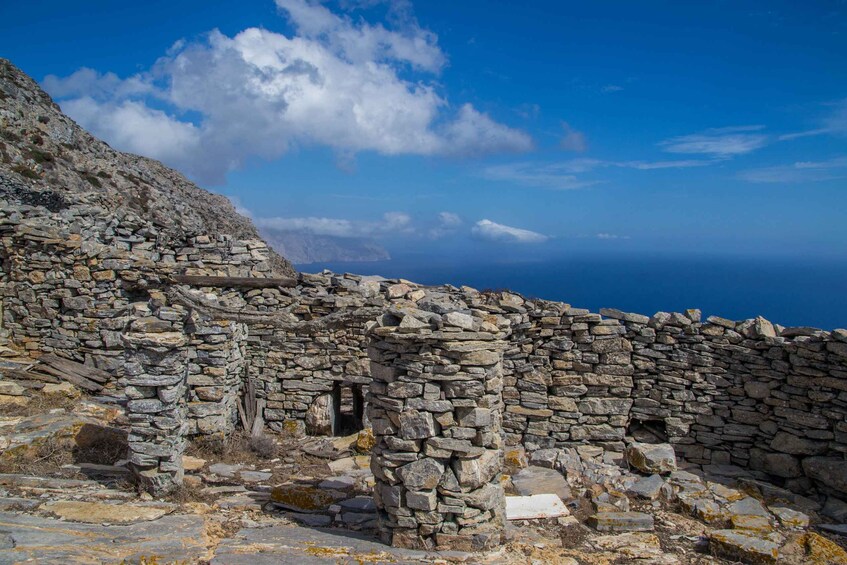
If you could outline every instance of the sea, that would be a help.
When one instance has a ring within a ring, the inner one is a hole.
[[[784,326],[810,326],[824,329],[847,328],[847,260],[786,258],[727,257],[575,256],[536,261],[454,260],[421,256],[408,256],[385,261],[368,262],[318,263],[296,266],[302,272],[333,271],[407,279],[425,285],[450,284],[458,286],[465,285],[479,289],[512,290],[529,297],[560,301],[596,312],[603,307],[650,315],[658,311],[682,311],[689,308],[700,308],[704,318],[711,315],[737,320],[761,316]]]

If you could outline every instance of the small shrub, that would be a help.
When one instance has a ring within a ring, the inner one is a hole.
[[[39,135],[35,134],[31,136],[30,140],[33,144],[41,146],[44,142],[43,138]]]
[[[256,455],[263,459],[272,459],[278,454],[278,447],[275,441],[270,437],[263,434],[250,437],[250,448]]]
[[[27,178],[36,180],[40,178],[39,174],[35,171],[23,165],[17,165],[12,167],[12,170],[23,176]]]
[[[92,185],[98,188],[102,187],[100,180],[94,175],[88,172],[79,172],[80,176]]]
[[[40,115],[37,119],[39,123],[45,124],[49,123],[50,119],[48,116]]]
[[[49,163],[54,161],[54,157],[49,153],[43,151],[39,149],[34,146],[29,146],[26,150],[24,154],[27,158],[31,159],[39,164]]]

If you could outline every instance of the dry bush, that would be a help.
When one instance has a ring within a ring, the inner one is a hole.
[[[215,499],[215,495],[206,494],[202,492],[202,486],[195,486],[184,483],[179,485],[164,498],[169,502],[182,505],[183,504],[200,502],[203,503],[212,503]]]
[[[278,454],[278,447],[276,441],[272,438],[264,434],[262,434],[250,437],[250,449],[259,457],[266,460],[273,459]]]
[[[48,412],[55,409],[63,409],[70,413],[79,401],[60,394],[45,394],[38,392],[34,392],[26,405],[12,405],[3,407],[3,416],[30,416]]]
[[[197,436],[193,438],[186,451],[188,455],[202,458],[207,460],[233,464],[261,465],[268,459],[274,458],[278,452],[278,446],[273,438],[265,434],[253,437],[240,430],[227,435],[219,434],[212,436]]]
[[[51,436],[29,445],[20,446],[6,451],[0,457],[0,472],[5,473],[33,475],[37,476],[60,475],[76,476],[75,472],[69,473],[61,467],[73,463],[72,452],[74,443],[72,438]]]

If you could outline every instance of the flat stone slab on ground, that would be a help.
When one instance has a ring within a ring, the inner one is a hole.
[[[234,537],[221,541],[210,565],[284,565],[358,563],[418,564],[432,562],[434,554],[390,547],[365,534],[338,529],[311,528],[283,525],[266,528],[242,529]],[[457,558],[468,554],[454,553]]]
[[[0,563],[15,563],[29,560],[35,563],[102,563],[138,562],[142,556],[156,556],[160,563],[181,562],[191,563],[208,558],[205,537],[204,518],[194,515],[171,515],[152,521],[133,524],[107,526],[66,522],[56,519],[20,514],[0,512],[0,530],[11,547],[0,547]]]
[[[557,494],[537,494],[528,496],[506,496],[506,518],[509,520],[524,520],[554,518],[569,515],[569,511]]]
[[[717,530],[709,533],[710,548],[715,555],[728,559],[741,561],[745,563],[752,563],[763,564],[776,563],[779,553],[779,545],[772,541],[749,533],[736,530]]]
[[[42,505],[40,509],[55,515],[67,521],[95,524],[125,524],[155,520],[173,511],[174,507],[170,505],[159,504],[153,505],[130,504],[126,503],[113,504],[93,502],[55,500]]]
[[[522,496],[528,496],[540,494],[556,494],[563,500],[570,500],[572,497],[570,488],[564,476],[558,471],[544,467],[534,466],[530,466],[520,471],[511,478],[513,484],[516,492]]]
[[[600,512],[588,518],[590,525],[600,532],[629,532],[652,531],[654,527],[654,520],[652,516],[648,514],[639,512]]]
[[[657,499],[660,495],[665,484],[665,483],[661,476],[657,474],[650,475],[652,476],[638,478],[636,482],[631,485],[628,491],[629,493],[639,497],[651,500]]]

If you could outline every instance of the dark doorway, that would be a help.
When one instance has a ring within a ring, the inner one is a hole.
[[[361,385],[356,384],[336,383],[333,391],[334,405],[336,408],[336,418],[335,435],[344,436],[357,432],[363,429],[364,404],[364,397]]]

